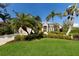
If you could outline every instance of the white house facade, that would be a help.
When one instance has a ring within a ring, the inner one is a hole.
[[[55,31],[56,29],[54,24],[49,22],[44,22],[43,25],[42,29],[43,27],[42,31],[46,32]],[[58,29],[61,29],[63,27],[60,25],[58,25]]]

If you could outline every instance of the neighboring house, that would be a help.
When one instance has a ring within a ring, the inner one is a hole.
[[[60,30],[62,27],[61,25],[57,24],[58,25],[48,22],[44,22],[43,25],[42,31],[47,32]]]

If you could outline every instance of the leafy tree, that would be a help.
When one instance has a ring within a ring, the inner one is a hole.
[[[67,19],[65,23],[68,27],[68,32],[67,30],[66,36],[67,34],[68,36],[71,31],[74,23],[75,17],[76,16],[78,16],[79,14],[79,9],[76,3],[71,5],[66,9],[66,10],[63,15],[63,16],[67,16]]]

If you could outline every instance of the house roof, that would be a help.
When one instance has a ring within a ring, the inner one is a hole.
[[[48,24],[51,25],[57,24],[62,27],[62,25],[58,23],[46,22],[41,23],[44,25],[42,26],[48,26]]]

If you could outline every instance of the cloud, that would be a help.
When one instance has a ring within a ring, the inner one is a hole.
[[[79,27],[79,24],[78,23],[74,23],[73,27]]]

